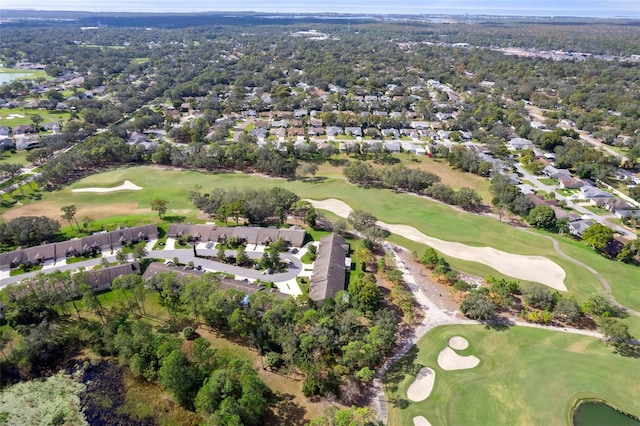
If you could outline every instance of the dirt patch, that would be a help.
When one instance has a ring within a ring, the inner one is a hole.
[[[138,214],[149,213],[151,209],[139,209],[137,203],[117,203],[117,204],[86,206],[78,206],[78,211],[79,217],[89,216],[95,219],[110,217],[123,214]],[[62,222],[60,206],[44,202],[12,208],[1,216],[6,220],[10,220],[17,217],[28,216],[45,216]]]

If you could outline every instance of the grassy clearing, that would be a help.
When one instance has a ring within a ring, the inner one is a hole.
[[[621,357],[594,338],[538,329],[515,327],[498,331],[479,326],[442,326],[431,331],[384,378],[386,394],[390,402],[388,424],[411,424],[414,417],[422,415],[433,424],[513,425],[521,424],[565,425],[569,423],[570,410],[576,400],[587,398],[598,398],[608,401],[618,408],[631,414],[640,415],[637,396],[640,391],[640,382],[631,371],[637,371],[640,364],[638,359]],[[479,366],[471,370],[443,371],[437,364],[438,353],[446,347],[448,339],[456,335],[464,336],[471,345],[459,354],[477,356],[481,361]],[[436,379],[432,395],[423,402],[411,403],[406,398],[406,392],[420,366],[428,366],[436,371]]]
[[[21,151],[17,151],[13,153],[10,151],[3,151],[0,155],[0,163],[10,163],[19,164],[24,166],[30,163],[26,158],[28,151],[23,150]]]
[[[195,221],[197,213],[187,199],[188,194],[198,183],[206,193],[217,187],[238,189],[280,186],[294,192],[303,198],[319,199],[338,198],[348,203],[352,208],[368,211],[387,223],[401,223],[413,226],[427,235],[449,241],[456,241],[473,246],[488,246],[516,254],[544,256],[558,263],[567,273],[566,286],[581,299],[603,288],[592,274],[557,254],[550,241],[535,233],[524,232],[488,217],[469,214],[423,198],[382,189],[362,189],[351,184],[342,178],[329,178],[307,182],[268,178],[245,174],[210,174],[193,171],[169,170],[153,167],[135,167],[114,170],[91,176],[74,183],[63,190],[44,194],[40,203],[30,199],[21,200],[24,205],[12,208],[3,215],[5,219],[23,215],[45,215],[59,219],[62,205],[76,204],[79,218],[87,215],[96,219],[117,218],[119,224],[126,225],[158,221],[157,215],[150,210],[151,201],[156,198],[170,199],[168,217],[174,220]],[[636,310],[640,310],[640,289],[637,284],[638,268],[605,259],[583,244],[566,238],[559,238],[560,246],[567,254],[590,265],[603,274],[614,288],[614,294],[620,302]],[[70,189],[98,186],[108,187],[120,185],[126,179],[144,188],[139,191],[120,191],[108,193],[73,193]],[[483,265],[450,259],[453,266],[463,271],[482,276],[499,274]],[[424,248],[414,243],[408,244],[402,243],[406,246],[420,253]]]
[[[67,112],[49,111],[41,109],[9,108],[2,108],[0,111],[0,125],[4,125],[12,127],[19,125],[28,125],[33,124],[30,115],[39,115],[44,119],[43,123],[54,122],[60,122],[68,120],[70,114]],[[14,115],[10,117],[13,113]]]

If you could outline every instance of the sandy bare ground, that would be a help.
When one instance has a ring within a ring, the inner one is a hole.
[[[424,234],[411,226],[398,224],[387,224],[379,221],[380,226],[387,228],[390,232],[400,235],[405,238],[431,246],[446,256],[454,257],[460,259],[484,264],[505,275],[518,279],[540,283],[561,291],[567,291],[564,281],[566,273],[558,264],[542,256],[528,256],[509,253],[489,247],[474,247],[460,243],[441,240]],[[347,218],[351,210],[348,204],[336,199],[327,199],[322,201],[308,200],[314,207],[330,211],[341,217]]]
[[[416,426],[431,426],[430,422],[427,420],[422,416],[418,416],[413,418],[413,425]]]
[[[26,216],[44,216],[64,222],[61,217],[61,205],[44,202],[36,203],[12,208],[2,215],[2,218],[7,221],[17,217]],[[131,214],[140,214],[152,212],[149,208],[139,208],[137,203],[118,203],[113,205],[103,206],[99,205],[91,206],[81,206],[78,211],[79,217],[88,216],[97,219],[114,216],[125,211]]]
[[[435,380],[435,371],[432,369],[424,366],[419,372],[414,381],[407,390],[407,395],[408,399],[414,402],[419,402],[427,399],[432,392]]]
[[[455,336],[450,338],[448,343],[451,348],[455,350],[463,350],[467,348],[468,346],[468,341],[464,338],[460,336]]]
[[[103,188],[93,187],[72,189],[72,191],[77,193],[82,192],[101,193],[105,193],[123,190],[134,190],[136,191],[144,188],[138,186],[134,184],[129,180],[125,180],[123,184],[115,187],[107,188]]]
[[[471,369],[476,367],[480,363],[480,359],[472,355],[470,356],[461,356],[448,346],[439,353],[437,363],[444,370],[450,371],[455,370]]]

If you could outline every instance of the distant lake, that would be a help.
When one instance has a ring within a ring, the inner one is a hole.
[[[572,422],[573,426],[600,426],[605,425],[628,426],[640,426],[640,421],[637,420],[616,410],[610,406],[602,402],[596,401],[583,401],[574,409]]]
[[[0,72],[0,84],[2,84],[10,82],[16,79],[27,77],[33,74],[29,73],[9,72],[4,73]]]

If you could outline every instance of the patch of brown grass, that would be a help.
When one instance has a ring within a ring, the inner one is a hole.
[[[39,202],[37,203],[14,207],[3,214],[2,218],[8,221],[17,217],[30,216],[43,216],[66,223],[61,217],[61,205],[48,202]],[[82,210],[78,213],[83,216],[88,216],[96,219],[107,218],[125,213],[129,214],[142,214],[152,212],[149,208],[140,209],[136,203],[100,204],[96,203],[96,205],[90,206],[82,206]]]

